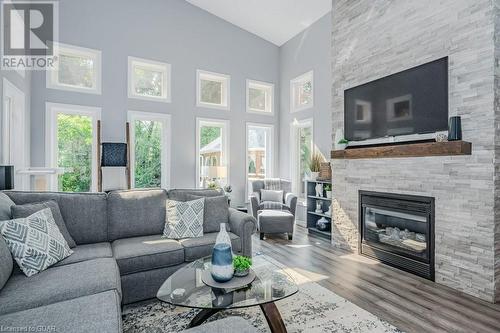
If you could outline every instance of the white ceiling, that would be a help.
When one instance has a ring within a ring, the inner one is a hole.
[[[279,46],[280,46],[312,24],[331,10],[332,4],[332,0],[185,0],[190,3],[207,11],[231,23]]]

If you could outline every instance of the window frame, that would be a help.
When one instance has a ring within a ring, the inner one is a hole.
[[[274,124],[259,123],[251,122],[246,122],[246,127],[245,136],[246,134],[245,143],[245,180],[245,187],[246,199],[248,203],[250,192],[248,174],[249,163],[248,158],[249,141],[248,139],[249,127],[255,127],[264,128],[269,131],[269,141],[270,139],[269,147],[270,151],[268,155],[266,144],[266,178],[270,178],[274,177],[275,164],[274,161],[275,151]]]
[[[229,111],[230,109],[230,75],[197,69],[196,74],[196,106],[200,107],[224,110]],[[211,81],[221,82],[223,91],[226,86],[226,92],[222,91],[222,99],[224,100],[225,95],[225,103],[219,104],[212,103],[206,102],[201,101],[201,81],[204,76],[212,77],[214,79]]]
[[[46,88],[52,89],[76,92],[101,95],[102,91],[102,55],[100,50],[87,48],[68,44],[58,43],[54,43],[54,49],[58,55],[66,53],[77,56],[94,58],[95,77],[94,78],[95,88],[87,88],[70,85],[58,82],[59,62],[56,62],[55,68],[50,70],[46,71]]]
[[[223,154],[223,159],[224,165],[221,161],[221,165],[226,167],[227,171],[227,184],[230,184],[230,120],[198,117],[196,119],[196,140],[195,149],[196,167],[195,184],[195,188],[202,188],[199,181],[200,177],[201,168],[200,161],[200,154],[201,145],[200,143],[201,133],[200,129],[203,126],[221,127],[222,141],[222,145],[224,149]]]
[[[314,72],[315,71],[311,70],[307,72],[296,77],[290,81],[290,113],[306,110],[314,107]],[[311,81],[311,103],[307,105],[299,106],[295,106],[295,89],[294,89],[296,85],[306,83],[304,82]]]
[[[171,64],[148,59],[140,58],[136,57],[128,56],[128,74],[127,76],[128,98],[133,99],[137,99],[160,102],[171,103]],[[162,72],[163,76],[163,82],[165,83],[162,87],[162,96],[157,97],[153,96],[141,95],[136,93],[134,87],[135,80],[134,71],[134,66],[135,64],[145,67],[149,67],[153,70]]]
[[[298,150],[298,136],[300,128],[304,128],[311,127],[311,155],[315,153],[314,136],[314,122],[313,118],[307,118],[300,120],[293,120],[290,124],[290,142],[292,143],[290,151],[290,173],[292,181],[292,193],[296,194],[299,199],[305,200],[305,193],[299,193],[299,186],[300,180],[298,180],[300,176],[299,173],[299,166],[298,164],[300,156],[300,152]]]
[[[161,162],[161,188],[167,189],[170,188],[171,164],[171,118],[172,118],[170,114],[166,114],[160,113],[129,110],[127,112],[127,121],[129,122],[130,140],[130,172],[131,188],[135,188],[135,132],[134,121],[138,120],[157,121],[162,123]]]
[[[46,166],[50,168],[58,168],[58,159],[57,114],[67,114],[91,117],[93,129],[92,137],[91,181],[90,192],[97,192],[98,174],[97,144],[98,142],[97,123],[101,118],[101,108],[99,107],[82,106],[82,105],[46,102],[46,122],[45,126],[46,140],[45,151]],[[53,191],[58,191],[58,175],[51,175],[49,182],[49,188]]]
[[[274,116],[274,94],[275,88],[274,90],[275,85],[272,83],[248,79],[246,81],[246,113],[253,113]],[[260,110],[251,108],[250,103],[250,88],[256,89],[252,87],[252,85],[260,87],[265,90],[269,90],[270,94],[269,101],[266,98],[266,110]]]

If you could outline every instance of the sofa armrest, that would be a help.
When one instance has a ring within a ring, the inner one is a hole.
[[[285,197],[285,204],[290,208],[290,212],[295,216],[297,203],[297,196],[292,193],[287,193]]]
[[[260,201],[258,193],[254,192],[250,195],[250,204],[251,212],[254,218],[256,219],[257,217],[257,213],[259,209]]]
[[[235,234],[240,237],[241,243],[241,251],[243,255],[250,257],[252,256],[252,234],[256,232],[257,228],[257,222],[255,218],[251,215],[241,212],[233,208],[229,208],[229,224],[231,232]]]

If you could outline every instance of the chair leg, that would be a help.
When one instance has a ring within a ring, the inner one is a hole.
[[[264,240],[264,233],[260,233],[260,240]]]
[[[293,238],[293,234],[292,233],[288,233],[288,240],[292,240]]]

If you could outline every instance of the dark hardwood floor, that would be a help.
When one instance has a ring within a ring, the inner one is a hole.
[[[261,241],[258,236],[254,236],[254,250],[261,252],[298,271],[324,287],[349,300],[360,307],[389,322],[405,332],[500,332],[500,304],[492,304],[464,294],[446,287],[355,254],[339,250],[332,246],[328,240],[309,235],[306,229],[298,226],[295,232],[293,241],[289,241],[285,235],[272,235]]]

